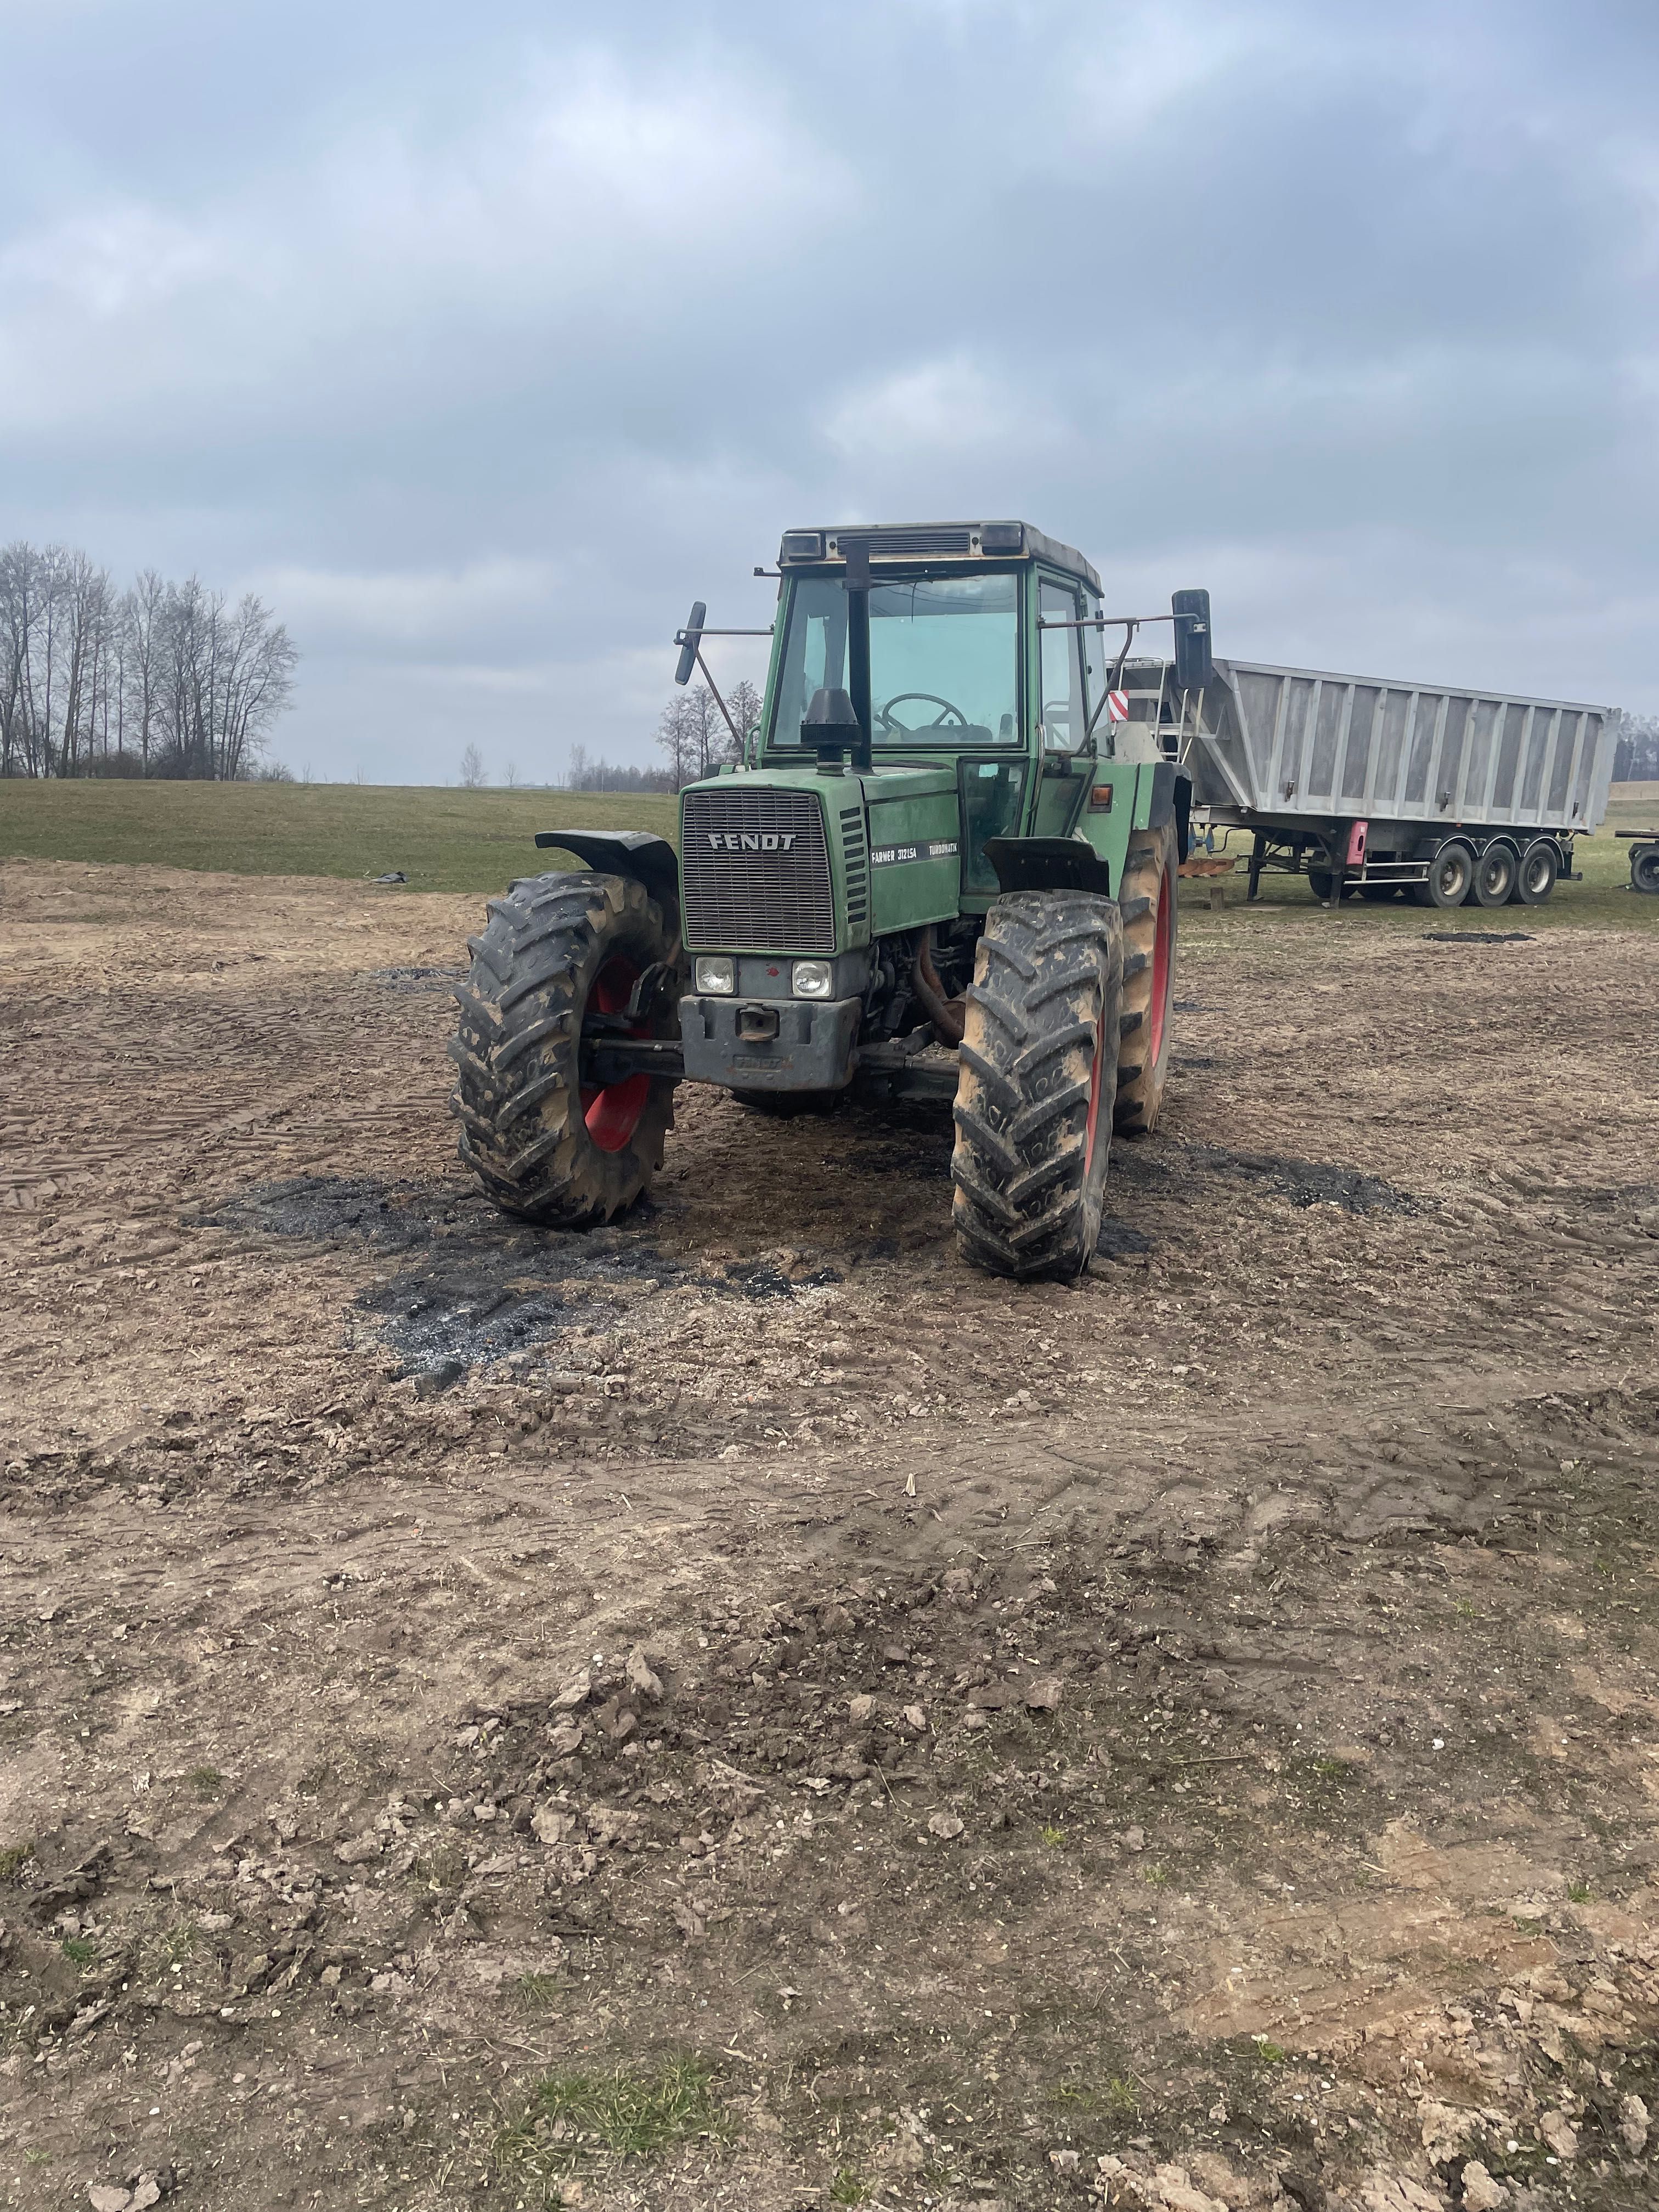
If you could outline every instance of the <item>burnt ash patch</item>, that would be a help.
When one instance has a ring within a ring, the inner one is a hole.
[[[390,967],[365,972],[365,979],[395,992],[407,994],[431,993],[447,994],[465,981],[468,971],[463,967],[416,965]]]
[[[328,1243],[358,1239],[378,1249],[403,1250],[423,1245],[460,1227],[481,1225],[488,1212],[486,1201],[468,1193],[435,1189],[430,1185],[373,1177],[299,1177],[260,1188],[208,1212],[184,1217],[187,1227],[213,1227],[262,1236]]]
[[[354,1310],[370,1316],[402,1364],[400,1370],[435,1391],[447,1389],[470,1370],[544,1347],[571,1328],[605,1324],[617,1317],[628,1291],[683,1284],[750,1301],[781,1299],[842,1279],[833,1267],[787,1273],[770,1261],[734,1261],[720,1273],[701,1273],[664,1252],[652,1237],[657,1211],[647,1200],[634,1209],[627,1223],[577,1234],[512,1224],[480,1195],[433,1184],[372,1178],[306,1177],[269,1186],[187,1220],[187,1224],[311,1243],[357,1243],[416,1262],[356,1297]]]
[[[1263,1182],[1300,1209],[1328,1203],[1354,1215],[1416,1215],[1426,1210],[1426,1202],[1380,1178],[1338,1164],[1304,1161],[1285,1156],[1237,1152],[1224,1148],[1182,1145],[1179,1149],[1182,1161],[1203,1173]]]
[[[1480,931],[1462,932],[1424,932],[1424,941],[1457,945],[1505,945],[1535,942],[1535,939],[1529,933],[1515,932]]]
[[[1104,1218],[1102,1222],[1096,1249],[1097,1257],[1115,1260],[1124,1260],[1148,1255],[1154,1248],[1154,1240],[1129,1224],[1112,1218]]]

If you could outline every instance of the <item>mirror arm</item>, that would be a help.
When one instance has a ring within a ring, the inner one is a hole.
[[[700,646],[696,650],[696,663],[731,733],[740,759],[746,759],[746,743],[739,734],[721,694],[702,654]]]

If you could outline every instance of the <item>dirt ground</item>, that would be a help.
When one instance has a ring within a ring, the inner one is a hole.
[[[687,1091],[655,1202],[585,1240],[514,1229],[476,1198],[453,1161],[444,994],[479,902],[320,882],[20,862],[0,869],[0,2200],[18,2207],[710,2208],[1133,2206],[1146,2212],[1648,2207],[1659,2197],[1658,1167],[1659,937],[1560,928],[1527,943],[1444,944],[1347,909],[1290,928],[1262,909],[1185,918],[1178,1067],[1164,1131],[1116,1150],[1101,1259],[1079,1287],[1014,1288],[964,1273],[949,1243],[948,1118],[756,1120],[720,1096]]]

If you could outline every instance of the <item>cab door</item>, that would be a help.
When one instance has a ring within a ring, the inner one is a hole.
[[[1037,706],[1037,786],[1031,833],[1042,837],[1069,836],[1083,811],[1087,794],[1090,757],[1085,751],[1091,701],[1085,672],[1098,657],[1085,643],[1095,635],[1077,626],[1091,611],[1079,586],[1039,574],[1036,664],[1039,683]]]

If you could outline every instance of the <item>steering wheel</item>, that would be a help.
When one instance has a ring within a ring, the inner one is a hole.
[[[916,734],[921,728],[939,728],[945,726],[945,716],[954,716],[957,726],[967,727],[968,719],[963,712],[952,702],[936,695],[918,691],[911,691],[893,696],[878,712],[878,717],[884,728],[902,730],[907,734]],[[942,710],[929,725],[909,726],[895,720],[892,712],[894,707],[904,701],[921,701],[937,705]]]

